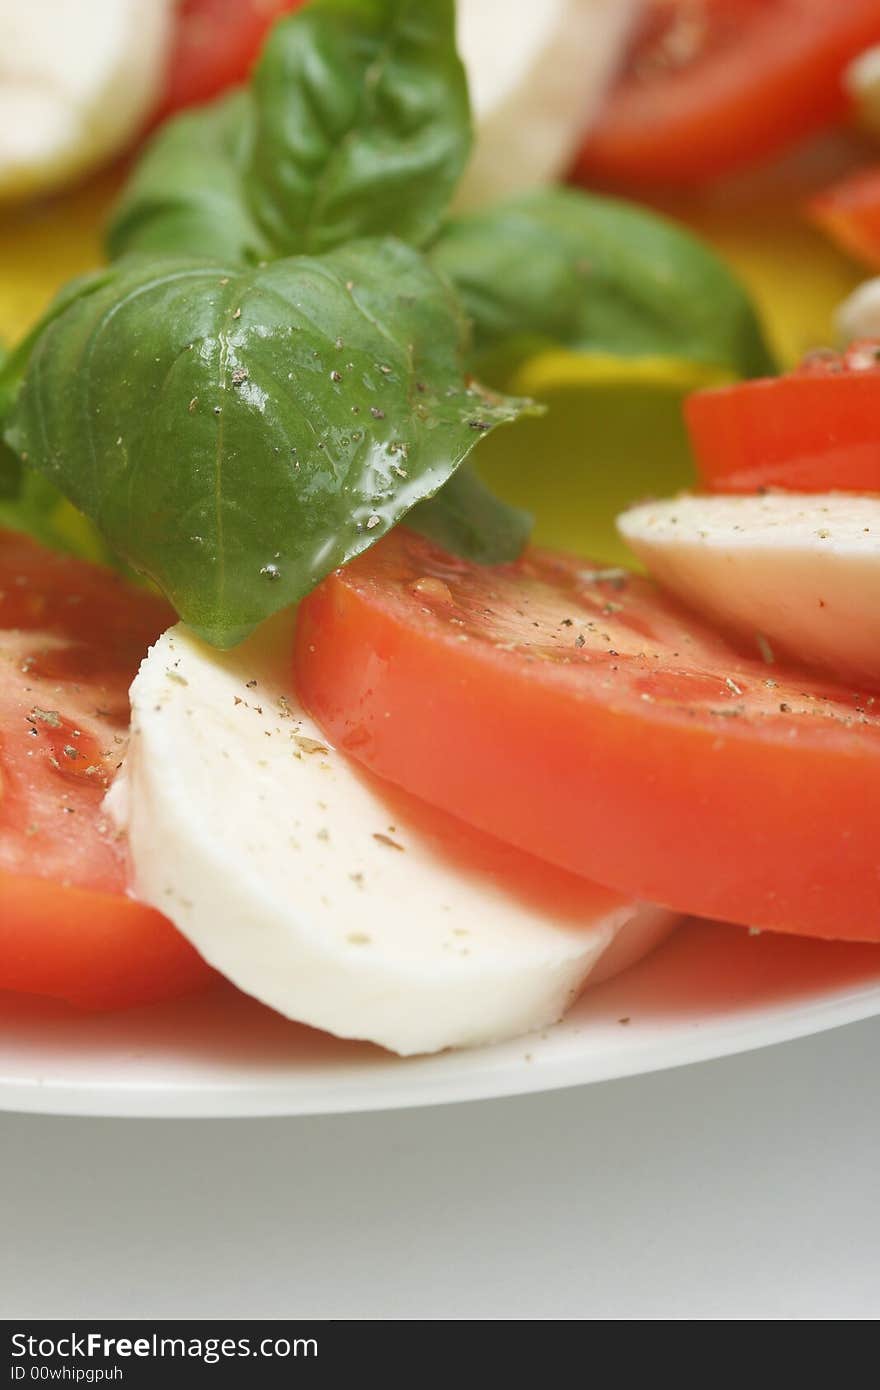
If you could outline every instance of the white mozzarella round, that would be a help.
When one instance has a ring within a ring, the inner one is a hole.
[[[619,517],[618,528],[629,545],[659,583],[706,616],[756,640],[756,651],[775,647],[807,664],[819,665],[843,678],[874,683],[880,680],[880,498],[840,493],[806,495],[773,493],[763,496],[686,496],[636,507]]]
[[[504,1039],[547,1025],[561,1016],[592,972],[611,974],[652,948],[674,925],[670,912],[637,904],[554,868],[378,786],[327,745],[321,732],[296,703],[290,684],[291,619],[283,615],[235,653],[217,654],[179,625],[154,645],[132,687],[132,734],[124,773],[108,794],[111,812],[129,836],[135,895],[166,913],[210,963],[245,991],[292,1019],[347,1037],[370,1040],[405,1055]]]
[[[459,0],[457,14],[459,47],[468,73],[476,130],[475,150],[458,197],[459,205],[473,207],[554,180],[566,170],[576,152],[613,76],[641,0],[491,0]]]
[[[51,190],[90,170],[124,147],[137,132],[155,102],[161,84],[173,9],[173,0],[9,0],[0,0],[0,197],[11,198]]]

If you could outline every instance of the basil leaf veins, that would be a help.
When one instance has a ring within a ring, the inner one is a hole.
[[[461,370],[468,328],[448,283],[412,248],[390,239],[365,240],[320,257],[295,257],[251,269],[200,260],[130,258],[86,284],[38,334],[7,420],[6,441],[94,522],[112,549],[159,585],[186,621],[209,642],[225,648],[239,641],[261,620],[307,593],[328,572],[363,551],[450,478],[486,432],[520,414],[521,404],[470,385]]]
[[[206,256],[250,262],[298,253],[322,253],[353,239],[389,233],[420,246],[434,235],[470,152],[471,130],[466,78],[455,45],[455,0],[316,0],[273,28],[249,86],[209,106],[173,119],[154,139],[123,196],[109,230],[108,245],[112,257],[134,251]]]

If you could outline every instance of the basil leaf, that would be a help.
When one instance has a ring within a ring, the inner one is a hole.
[[[16,497],[20,491],[22,479],[22,469],[20,461],[5,443],[0,442],[0,501]]]
[[[23,530],[48,543],[51,529],[45,520],[59,500],[58,494],[44,486],[33,487],[22,460],[0,435],[0,498],[4,503],[0,516],[0,524]],[[21,383],[34,344],[48,323],[65,309],[67,304],[98,287],[103,282],[106,272],[99,271],[72,279],[63,287],[42,319],[10,352],[4,349],[0,355],[0,431],[4,424]]]
[[[517,560],[528,540],[534,522],[531,515],[499,499],[487,486],[469,464],[464,464],[449,480],[434,497],[418,504],[406,518],[406,524],[447,550],[479,564],[497,564]]]
[[[89,559],[110,561],[109,553],[92,525],[68,503],[52,484],[26,467],[15,451],[0,436],[0,527],[26,533],[50,548],[68,551]],[[19,386],[33,342],[40,329],[26,337],[11,355],[0,345],[0,420],[8,413]],[[69,300],[69,290],[56,298],[56,307]]]
[[[356,238],[389,233],[418,245],[433,237],[469,154],[471,135],[466,79],[455,45],[454,0],[313,0],[310,5],[273,28],[248,89],[169,123],[153,142],[126,191],[109,230],[108,247],[114,257],[134,250],[205,256],[249,262],[302,252],[320,253]]]
[[[451,289],[418,252],[394,240],[361,242],[319,258],[292,258],[249,270],[201,261],[125,261],[53,318],[37,339],[5,432],[8,443],[95,522],[111,548],[158,584],[195,631],[219,647],[236,644],[258,621],[301,597],[327,573],[373,544],[417,503],[434,494],[494,426],[517,417],[521,403],[484,393],[461,374],[466,326]]]
[[[498,379],[538,349],[551,347],[624,356],[668,356],[717,367],[744,376],[767,374],[776,369],[748,295],[721,260],[697,239],[668,220],[631,204],[559,188],[537,192],[449,222],[432,248],[433,263],[453,281],[474,324],[476,355],[482,371]]]
[[[0,525],[25,532],[46,544],[53,545],[52,529],[49,516],[60,496],[52,485],[23,467],[17,455],[4,441],[0,455]]]
[[[257,116],[256,142],[247,184],[257,220],[281,252],[320,252],[361,236],[390,232],[419,246],[435,233],[469,154],[471,134],[466,78],[455,46],[455,0],[318,0],[274,32],[257,67],[253,86]]]
[[[131,251],[153,254],[194,255],[250,263],[269,258],[273,250],[252,217],[242,184],[253,146],[255,115],[251,92],[244,88],[213,104],[184,113],[167,122],[146,149],[116,208],[105,240],[112,259]]]

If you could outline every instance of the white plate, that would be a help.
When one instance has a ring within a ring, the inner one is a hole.
[[[564,1022],[540,1035],[478,1050],[401,1061],[371,1046],[344,1042],[287,1022],[229,987],[198,998],[111,1016],[81,1017],[57,1005],[0,995],[0,1107],[20,1111],[92,1115],[181,1117],[285,1115],[373,1110],[495,1097],[545,1090],[653,1071],[757,1048],[880,1014],[880,947],[813,942],[691,922],[637,968],[586,994]]]

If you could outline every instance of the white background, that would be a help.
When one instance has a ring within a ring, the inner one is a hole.
[[[880,1312],[880,1025],[879,1019],[756,1053],[661,1074],[520,1099],[350,1117],[253,1121],[120,1121],[0,1115],[0,1314],[7,1317],[249,1317],[671,1319],[875,1319]]]

